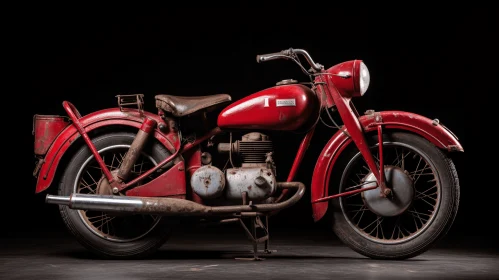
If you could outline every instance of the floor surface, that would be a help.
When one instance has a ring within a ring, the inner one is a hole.
[[[405,261],[387,261],[371,260],[356,253],[341,243],[331,234],[323,232],[315,233],[304,231],[297,233],[291,230],[274,233],[271,245],[278,252],[263,256],[266,260],[260,261],[237,260],[238,257],[251,257],[250,251],[252,247],[242,232],[210,228],[185,230],[173,234],[170,240],[156,253],[146,260],[100,260],[78,244],[71,236],[64,232],[59,232],[42,235],[37,238],[22,236],[1,239],[0,264],[0,279],[135,279],[322,279],[499,279],[499,253],[496,247],[486,246],[487,242],[472,243],[453,238],[444,239],[438,246],[419,256]]]

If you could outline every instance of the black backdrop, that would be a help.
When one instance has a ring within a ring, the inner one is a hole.
[[[34,167],[32,127],[32,115],[37,114],[63,114],[62,100],[71,101],[83,115],[99,109],[116,106],[116,94],[144,93],[146,109],[154,111],[154,94],[197,95],[228,93],[236,100],[288,78],[305,81],[306,77],[290,61],[274,61],[258,65],[254,59],[257,54],[279,51],[290,47],[307,49],[316,61],[328,67],[345,60],[363,59],[371,72],[371,85],[365,96],[354,100],[360,113],[370,109],[411,111],[432,118],[438,118],[458,136],[466,152],[454,154],[462,189],[461,208],[451,234],[477,236],[492,234],[485,225],[493,221],[497,211],[493,206],[495,187],[478,183],[486,177],[471,171],[481,167],[484,163],[469,162],[474,153],[471,138],[477,138],[476,123],[471,121],[472,109],[468,109],[483,90],[477,88],[486,85],[478,75],[487,71],[486,65],[478,65],[478,60],[487,60],[489,47],[481,40],[490,38],[488,31],[493,22],[487,11],[469,10],[461,13],[429,9],[374,10],[361,12],[354,9],[341,10],[319,6],[282,5],[273,7],[250,3],[216,7],[191,7],[182,9],[167,6],[147,12],[57,7],[24,11],[13,22],[14,66],[11,70],[19,78],[3,109],[20,111],[7,119],[9,130],[4,136],[9,143],[5,175],[16,175],[2,188],[6,199],[2,203],[3,233],[35,235],[42,230],[63,230],[56,206],[43,204],[45,194],[35,194],[35,180],[31,174]],[[295,207],[279,214],[281,227],[328,227],[327,223],[313,224],[308,191],[306,198]],[[334,131],[320,126],[297,178],[309,185],[316,157]],[[296,135],[283,133],[274,139],[280,155],[278,172],[287,173],[300,140]],[[490,193],[482,193],[486,185]]]

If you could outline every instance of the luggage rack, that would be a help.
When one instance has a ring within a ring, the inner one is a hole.
[[[134,94],[130,95],[118,95],[116,96],[118,100],[118,105],[121,111],[124,111],[125,107],[132,106],[136,106],[139,111],[141,115],[143,115],[144,101],[144,95],[142,94]]]

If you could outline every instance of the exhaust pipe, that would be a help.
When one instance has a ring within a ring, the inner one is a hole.
[[[279,203],[271,204],[238,205],[230,206],[207,206],[188,200],[176,198],[158,197],[143,197],[123,196],[101,195],[95,195],[74,193],[69,196],[62,196],[46,195],[46,203],[53,204],[65,205],[72,209],[85,210],[91,210],[109,212],[126,212],[139,214],[153,214],[167,216],[188,216],[226,214],[233,214],[245,212],[267,212],[284,209],[293,205],[303,197],[305,190],[304,184],[300,182],[278,182],[276,188],[285,189],[296,189],[296,192],[288,199]]]

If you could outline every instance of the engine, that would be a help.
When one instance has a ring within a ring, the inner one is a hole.
[[[231,161],[238,164],[239,167],[230,168],[226,169],[225,173],[215,166],[209,165],[202,166],[194,172],[191,178],[191,187],[195,193],[204,199],[210,199],[224,197],[229,200],[241,200],[262,201],[272,196],[275,192],[277,183],[275,175],[275,166],[272,158],[273,150],[273,145],[268,136],[257,132],[252,132],[242,136],[241,140],[238,140],[232,143],[219,143],[218,148],[218,153],[227,153],[231,157]]]

